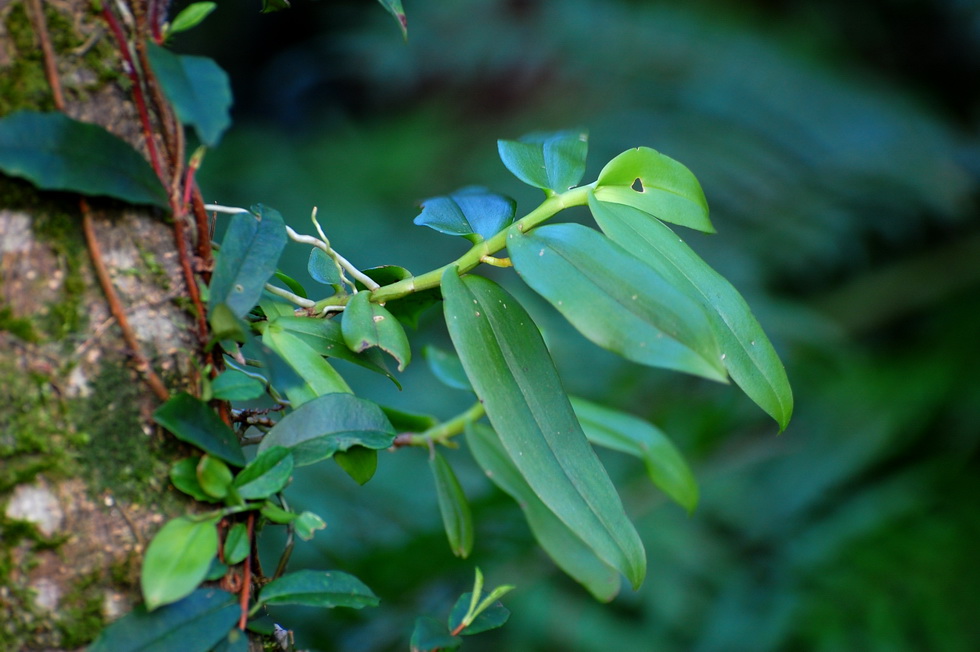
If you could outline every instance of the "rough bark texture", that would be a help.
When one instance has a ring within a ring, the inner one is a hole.
[[[0,175],[0,480],[0,650],[77,649],[90,642],[107,621],[128,611],[138,598],[138,570],[143,548],[162,521],[186,509],[168,483],[167,470],[178,452],[175,444],[153,425],[150,416],[160,402],[136,371],[96,278],[81,227],[79,198],[66,193],[40,193],[27,183]],[[194,375],[191,360],[197,347],[169,215],[93,198],[90,202],[101,255],[146,359],[173,391]],[[49,0],[42,5],[65,94],[65,112],[75,118],[100,124],[145,152],[137,118],[113,39],[88,0]],[[26,0],[0,0],[0,116],[22,109],[54,110],[33,12],[43,3]]]

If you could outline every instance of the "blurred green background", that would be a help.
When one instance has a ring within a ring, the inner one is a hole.
[[[404,0],[410,23],[407,44],[377,2],[294,0],[292,10],[262,15],[254,1],[223,2],[203,26],[175,39],[176,50],[213,56],[234,77],[235,124],[200,172],[206,200],[235,206],[262,202],[279,209],[296,229],[307,231],[314,204],[334,246],[360,267],[394,263],[422,273],[462,253],[466,242],[411,225],[420,201],[476,182],[517,198],[520,215],[538,204],[538,194],[510,176],[497,158],[495,141],[534,131],[586,126],[590,132],[589,182],[611,157],[630,146],[649,145],[685,163],[701,179],[719,234],[684,238],[744,293],[786,363],[797,401],[795,417],[784,435],[737,389],[625,363],[586,342],[508,273],[488,272],[517,293],[544,330],[569,390],[647,418],[665,430],[692,462],[702,487],[702,503],[690,518],[649,485],[639,462],[610,453],[603,456],[647,545],[650,568],[645,586],[603,606],[559,572],[535,546],[517,508],[485,479],[464,450],[448,452],[475,510],[478,543],[469,561],[453,559],[443,535],[423,450],[382,454],[376,479],[359,488],[333,464],[318,465],[296,479],[292,500],[325,516],[329,528],[294,552],[292,568],[308,565],[352,571],[382,598],[381,608],[360,612],[293,609],[276,615],[306,649],[354,651],[404,650],[416,615],[444,616],[479,564],[490,584],[517,583],[505,602],[514,614],[504,629],[466,641],[466,650],[552,651],[972,651],[980,649],[980,480],[977,450],[980,434],[980,222],[978,218],[980,83],[980,2],[969,0],[782,1]],[[389,382],[351,372],[356,391],[376,401],[445,418],[468,406],[469,396],[434,382],[417,348],[401,393]],[[423,319],[416,342],[448,345],[435,309]],[[288,248],[285,269],[302,278],[308,251]]]

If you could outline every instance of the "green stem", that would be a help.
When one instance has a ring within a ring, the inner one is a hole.
[[[481,402],[477,402],[467,410],[453,418],[423,432],[411,436],[408,440],[408,445],[419,446],[426,446],[443,443],[452,437],[462,433],[466,425],[482,417],[485,413],[484,407]]]

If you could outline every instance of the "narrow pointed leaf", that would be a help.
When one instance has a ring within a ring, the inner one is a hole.
[[[333,459],[352,479],[360,485],[366,484],[374,475],[377,469],[378,459],[378,451],[360,446],[353,446],[345,451],[334,452]]]
[[[360,292],[350,299],[344,312],[342,320],[342,332],[347,346],[356,353],[360,353],[369,348],[377,347],[390,354],[398,363],[398,370],[403,371],[411,359],[410,346],[403,327],[386,308],[370,301],[370,293]]]
[[[498,140],[498,152],[505,166],[520,180],[532,186],[557,193],[564,192],[578,184],[585,170],[585,164],[588,148],[588,133],[582,130],[567,130],[551,133],[536,133],[527,135],[517,140]]]
[[[165,524],[153,539],[148,547],[143,561],[140,579],[142,592],[148,611],[179,600],[190,594],[203,580],[218,549],[217,518],[201,521],[196,521],[186,517],[178,517]]]
[[[231,565],[235,565],[243,561],[248,555],[250,548],[247,527],[245,523],[235,523],[229,530],[225,538],[223,553],[226,564]]]
[[[234,479],[234,485],[239,495],[245,500],[257,500],[267,498],[283,490],[289,482],[294,466],[292,454],[285,447],[273,446],[264,450],[251,461]]]
[[[397,22],[402,33],[403,37],[407,39],[407,18],[402,6],[401,0],[379,0],[380,4],[394,17]]]
[[[191,29],[200,23],[217,8],[217,3],[205,1],[203,2],[195,2],[189,5],[180,11],[174,19],[167,30],[167,36]]]
[[[359,609],[368,606],[378,606],[379,600],[370,589],[354,576],[338,571],[326,571],[304,570],[286,574],[264,586],[259,595],[258,603],[268,605],[292,604],[325,608],[344,607]]]
[[[460,484],[451,467],[442,455],[434,450],[428,462],[433,475],[440,512],[451,550],[455,556],[466,559],[471,551],[474,538],[472,517],[468,502]]]
[[[448,196],[431,198],[422,202],[422,211],[414,220],[414,224],[427,226],[442,233],[461,236],[475,236],[480,239],[488,239],[506,227],[513,221],[516,209],[516,201],[480,187],[467,187]]]
[[[99,126],[74,120],[61,113],[47,113],[20,111],[0,118],[0,171],[8,175],[26,179],[42,190],[71,191],[93,196],[106,196],[137,204],[147,204],[168,207],[167,196],[160,181],[147,161],[127,143]]]
[[[259,446],[259,454],[274,446],[282,446],[291,450],[296,466],[306,465],[331,457],[337,450],[346,450],[357,445],[376,450],[387,448],[393,443],[396,433],[379,407],[375,404],[346,393],[335,393],[321,396],[301,406],[281,419],[266,435]]]
[[[155,411],[153,417],[155,421],[181,440],[191,444],[210,454],[236,466],[245,466],[245,459],[236,435],[207,404],[186,393],[182,393],[172,397]]]
[[[240,213],[232,215],[219,252],[210,286],[209,310],[222,303],[226,303],[237,317],[243,317],[260,299],[266,282],[274,275],[280,254],[285,246],[287,237],[282,219],[277,211],[259,206],[257,210],[262,219],[258,220],[251,213]]]
[[[459,277],[453,267],[442,276],[446,323],[466,373],[509,455],[532,490],[548,508],[606,562],[621,571],[635,587],[641,583],[646,570],[642,541],[625,513],[619,495],[585,437],[564,392],[556,370],[535,323],[514,298],[490,280],[476,276]]]
[[[470,624],[460,631],[460,635],[471,635],[498,628],[504,625],[509,618],[510,612],[499,602],[495,602],[490,607],[479,613]],[[467,614],[472,598],[472,593],[468,592],[460,596],[454,606],[449,617],[448,624],[449,631],[453,631],[460,625]]]
[[[742,296],[730,283],[707,264],[668,227],[657,220],[651,220],[631,207],[597,201],[597,197],[590,197],[589,204],[597,223],[608,236],[656,270],[673,285],[698,301],[706,311],[723,356],[722,361],[735,383],[785,430],[793,411],[793,395],[784,367],[765,333]]]
[[[600,173],[595,186],[596,197],[601,201],[632,206],[649,215],[664,221],[711,233],[715,232],[708,215],[708,204],[700,185],[691,171],[675,160],[647,147],[641,147],[628,150],[610,161]]]
[[[689,512],[693,511],[697,505],[699,493],[695,478],[682,455],[669,439],[657,428],[645,421],[634,416],[571,396],[571,403],[589,440],[593,444],[632,455],[642,460],[653,483]]]
[[[724,382],[727,376],[706,314],[698,303],[674,287],[652,268],[594,230],[577,224],[558,224],[537,228],[526,234],[512,228],[508,235],[508,249],[515,268],[525,282],[554,306],[584,335],[593,342],[626,358],[643,364],[677,370]]]
[[[277,269],[274,273],[274,278],[284,284],[288,289],[291,292],[302,298],[307,298],[308,296],[304,287],[296,280]]]
[[[268,324],[262,338],[262,342],[283,359],[305,382],[305,387],[285,390],[294,406],[298,407],[317,396],[340,392],[351,393],[350,388],[342,377],[323,357],[319,355],[301,339],[284,328],[277,319]]]

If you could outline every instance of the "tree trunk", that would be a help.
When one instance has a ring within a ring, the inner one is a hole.
[[[165,391],[193,387],[200,342],[187,297],[186,268],[181,266],[172,214],[95,198],[87,199],[89,210],[71,193],[40,192],[27,182],[0,175],[0,520],[0,649],[77,649],[90,642],[106,622],[128,611],[139,598],[138,572],[144,546],[165,519],[187,509],[167,479],[168,467],[180,450],[153,422],[151,416]],[[73,118],[101,125],[145,153],[146,143],[114,35],[89,0],[0,0],[0,117],[18,110],[62,110]],[[151,112],[151,123],[161,151],[166,151],[165,114]],[[100,283],[92,254],[103,262],[108,277]],[[106,281],[119,300],[114,314],[107,299]],[[180,169],[180,158],[170,149],[171,175]],[[127,342],[120,327],[120,314],[134,337]],[[144,7],[131,5],[138,26]],[[51,91],[60,84],[63,101]],[[153,389],[154,377],[163,381]]]

